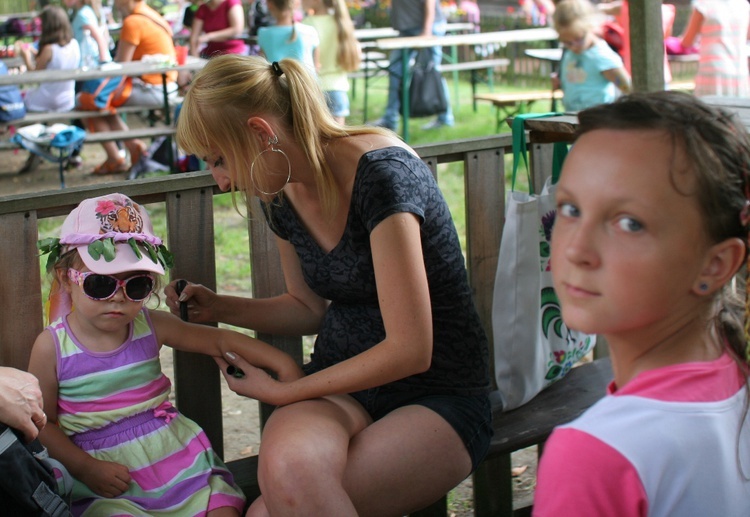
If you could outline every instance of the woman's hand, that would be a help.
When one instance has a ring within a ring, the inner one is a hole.
[[[230,352],[226,354],[226,358],[215,358],[222,374],[231,390],[238,394],[277,406],[284,405],[290,401],[284,399],[284,383],[280,374],[280,380],[276,380],[265,370],[255,367],[238,355]],[[291,381],[302,376],[301,370],[297,369],[297,374],[284,379],[284,381]],[[238,370],[242,372],[242,376],[235,374]]]
[[[0,367],[0,421],[5,424],[22,432],[27,441],[32,441],[48,421],[43,409],[42,393],[38,379],[32,374],[9,367]]]
[[[195,323],[217,322],[215,307],[217,302],[218,296],[215,292],[199,284],[188,283],[179,297],[177,294],[176,287],[176,279],[165,287],[164,292],[166,299],[166,304],[172,313],[179,317],[180,315],[180,302],[186,302],[188,310],[188,321]]]

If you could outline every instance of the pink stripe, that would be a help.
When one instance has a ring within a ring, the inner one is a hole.
[[[58,406],[66,412],[71,413],[85,413],[111,411],[135,405],[156,398],[164,393],[165,389],[165,385],[169,383],[167,377],[162,377],[145,386],[132,390],[119,393],[93,401],[85,401],[79,402],[61,399],[58,400]]]
[[[240,513],[244,508],[244,500],[240,497],[222,493],[213,493],[210,498],[207,510],[209,512],[224,507],[235,507]]]
[[[210,450],[211,446],[205,434],[202,432],[190,441],[187,446],[162,459],[155,463],[130,472],[132,478],[143,490],[148,492],[157,491],[172,483],[175,478],[184,470],[193,465],[196,456],[203,454],[205,450]]]

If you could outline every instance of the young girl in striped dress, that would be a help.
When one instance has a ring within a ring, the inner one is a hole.
[[[41,242],[42,252],[51,252],[48,266],[54,268],[50,324],[37,338],[32,351],[29,370],[40,379],[49,424],[39,434],[50,455],[64,464],[75,478],[72,499],[73,515],[184,515],[235,516],[241,513],[246,500],[200,426],[177,411],[169,401],[171,381],[162,373],[158,354],[163,343],[176,349],[219,356],[231,349],[253,363],[277,372],[280,378],[295,379],[302,374],[290,356],[249,337],[227,330],[187,323],[165,311],[151,311],[143,306],[157,285],[157,279],[171,263],[171,256],[154,233],[146,210],[120,193],[84,200],[64,221],[60,238]]]

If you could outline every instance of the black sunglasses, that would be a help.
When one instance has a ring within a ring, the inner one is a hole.
[[[99,301],[106,300],[112,298],[121,286],[126,298],[131,301],[138,302],[145,300],[153,292],[155,281],[153,276],[149,274],[140,274],[121,280],[113,276],[98,274],[91,272],[81,272],[74,269],[67,269],[69,279],[73,282],[82,287],[84,294],[91,299]]]

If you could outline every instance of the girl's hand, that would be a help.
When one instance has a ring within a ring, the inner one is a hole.
[[[188,283],[178,298],[176,290],[176,279],[165,287],[164,292],[166,299],[166,304],[174,315],[180,317],[180,302],[187,302],[188,312],[188,321],[195,323],[213,322],[217,321],[214,310],[214,307],[217,300],[217,296],[215,292],[199,284]]]
[[[99,460],[92,458],[93,462],[91,468],[86,468],[80,476],[80,480],[94,492],[102,497],[111,498],[119,496],[128,489],[131,478],[127,467],[117,463]]]
[[[276,380],[264,370],[252,365],[236,354],[227,353],[225,358],[215,358],[222,374],[231,390],[235,393],[267,403],[278,406],[289,403],[283,399],[281,391],[285,383]],[[245,374],[241,377],[237,377],[232,373],[238,368]]]

